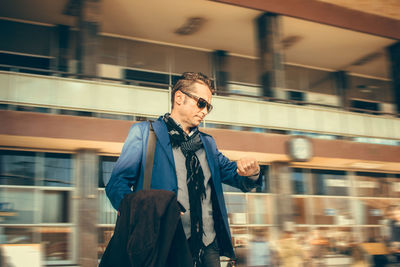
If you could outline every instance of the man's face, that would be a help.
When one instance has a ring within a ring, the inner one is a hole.
[[[208,113],[206,107],[200,109],[197,105],[197,100],[181,93],[183,98],[183,103],[180,107],[179,113],[181,118],[181,122],[190,127],[195,127],[199,125]],[[210,90],[207,86],[202,83],[195,83],[193,90],[187,92],[197,97],[200,97],[204,99],[209,103],[211,103],[212,94]]]

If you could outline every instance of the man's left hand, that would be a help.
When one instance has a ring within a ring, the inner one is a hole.
[[[259,165],[256,159],[254,158],[250,158],[244,157],[246,158],[242,158],[237,161],[237,173],[241,176],[251,176],[256,174],[259,173],[260,169]]]

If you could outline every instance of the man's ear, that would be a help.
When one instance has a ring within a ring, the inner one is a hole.
[[[184,101],[184,94],[182,92],[178,91],[175,94],[175,103],[179,105],[181,105]]]

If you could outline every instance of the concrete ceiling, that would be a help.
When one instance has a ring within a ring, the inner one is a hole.
[[[207,50],[223,49],[233,54],[249,57],[257,57],[254,19],[263,12],[260,11],[204,0],[102,0],[101,32],[103,33],[184,46]],[[345,70],[355,73],[385,78],[389,77],[387,56],[384,49],[397,41],[396,40],[372,35],[285,16],[282,16],[282,36],[284,40],[295,40],[285,51],[285,62],[334,70]],[[62,11],[68,0],[1,0],[0,5],[0,17],[18,19],[53,24],[76,25],[76,18],[64,15]],[[179,35],[174,32],[192,17],[202,17],[205,21],[199,31],[191,35]],[[396,16],[398,11],[388,12]]]

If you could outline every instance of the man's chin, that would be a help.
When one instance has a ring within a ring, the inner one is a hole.
[[[195,120],[193,123],[193,127],[197,127],[201,124],[202,120]]]

